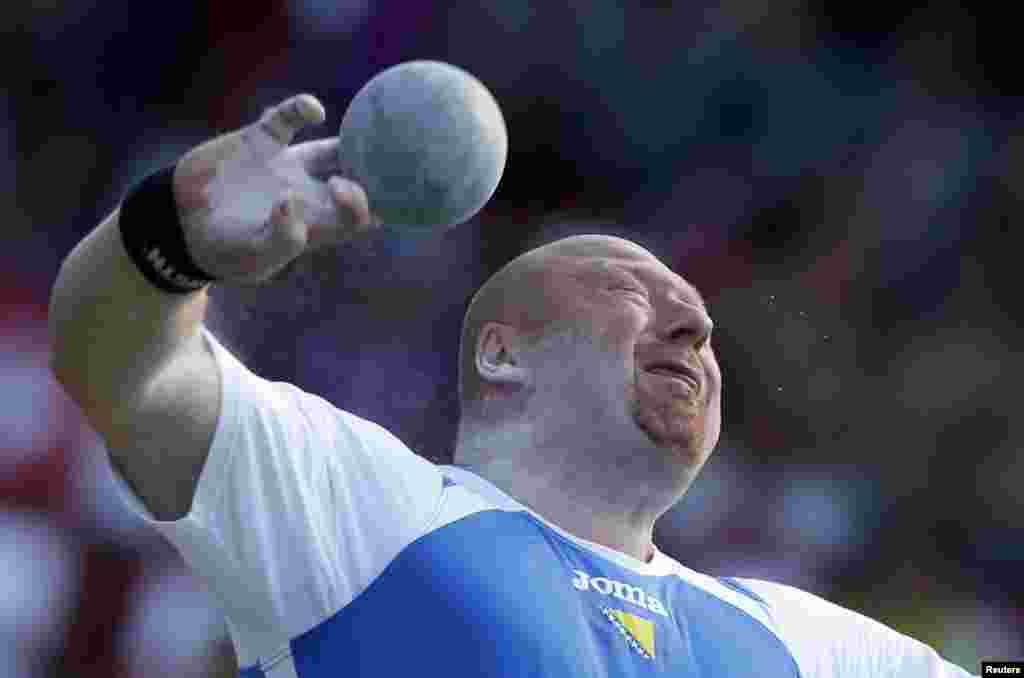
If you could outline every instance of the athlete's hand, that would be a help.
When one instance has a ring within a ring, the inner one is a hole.
[[[337,137],[290,145],[296,133],[307,126],[324,122],[325,108],[311,95],[297,95],[267,110],[258,121],[242,129],[210,140],[186,154],[177,164],[174,175],[174,191],[189,253],[197,265],[209,274],[229,282],[254,283],[268,279],[308,249],[351,239],[381,224],[369,211],[366,193],[358,184],[340,176]]]

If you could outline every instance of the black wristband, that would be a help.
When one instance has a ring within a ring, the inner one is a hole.
[[[189,255],[173,192],[174,164],[147,176],[130,189],[121,205],[119,224],[123,243],[129,256],[144,276],[155,286],[169,293],[184,294],[193,292],[218,279],[201,270]]]

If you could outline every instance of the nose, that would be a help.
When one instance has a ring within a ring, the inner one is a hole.
[[[685,344],[699,351],[709,341],[714,325],[706,310],[700,307],[683,302],[677,302],[666,308],[668,319],[660,333],[664,341],[679,344]]]

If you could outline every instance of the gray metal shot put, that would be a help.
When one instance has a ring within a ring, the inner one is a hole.
[[[388,226],[416,228],[447,227],[462,223],[478,212],[495,192],[505,166],[508,143],[506,125],[496,100],[481,82],[463,70],[444,62],[422,60],[400,63],[377,74],[354,96],[341,123],[339,152],[343,173],[361,184],[367,193],[371,210]]]

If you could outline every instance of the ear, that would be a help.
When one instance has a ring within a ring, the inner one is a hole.
[[[513,385],[522,385],[528,382],[530,374],[529,369],[522,364],[521,355],[521,342],[519,332],[513,326],[489,321],[482,328],[478,336],[475,362],[479,377],[485,381]]]

